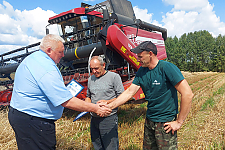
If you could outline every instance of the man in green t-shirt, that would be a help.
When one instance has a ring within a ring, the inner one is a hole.
[[[158,60],[157,55],[157,49],[155,45],[150,41],[143,42],[135,48],[131,49],[132,52],[137,54],[139,63],[140,62],[143,67],[140,67],[130,87],[119,96],[116,100],[109,104],[109,107],[113,109],[123,104],[131,98],[139,89],[141,87],[145,95],[145,99],[148,101],[147,108],[146,119],[145,123],[144,132],[143,149],[177,149],[177,130],[180,129],[189,112],[191,107],[191,103],[193,96],[190,86],[184,78],[179,69],[173,64],[162,60]],[[177,118],[178,110],[178,102],[177,91],[181,94],[180,112]]]

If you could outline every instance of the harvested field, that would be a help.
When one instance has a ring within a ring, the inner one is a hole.
[[[194,73],[186,72],[182,72],[192,89],[195,95],[192,104],[192,108],[183,126],[178,132],[178,145],[180,150],[198,149],[202,150],[209,149],[225,149],[225,77],[225,73],[209,72],[198,72]],[[90,116],[86,115],[76,122],[72,122],[74,118],[79,112],[65,110],[63,117],[56,122],[57,146],[58,150],[88,149],[93,149],[90,138]],[[118,112],[119,120],[119,128],[120,150],[128,150],[133,149],[138,150],[142,149],[143,131],[144,127],[143,126],[145,118],[146,108],[146,103],[141,104],[127,104],[120,107]],[[0,111],[0,149],[9,150],[17,149],[14,134],[8,122],[7,115],[7,109],[5,109]]]
[[[190,85],[195,95],[192,104],[192,108],[185,123],[183,127],[178,133],[179,149],[225,149],[225,110],[224,112],[225,106],[225,73],[203,72],[205,73],[183,73]]]

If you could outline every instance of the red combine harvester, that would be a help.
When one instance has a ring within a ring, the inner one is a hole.
[[[59,29],[59,34],[65,39],[65,56],[63,57],[58,65],[62,74],[65,84],[66,84],[72,79],[74,79],[84,86],[83,90],[77,97],[83,100],[86,96],[87,84],[88,78],[91,74],[89,66],[89,61],[92,55],[100,55],[106,60],[106,69],[118,73],[121,77],[125,89],[129,87],[134,77],[136,72],[140,66],[136,55],[129,50],[135,47],[144,41],[152,41],[157,46],[159,59],[164,59],[167,57],[164,43],[167,37],[167,30],[149,23],[136,19],[131,3],[126,0],[108,0],[93,6],[83,3],[81,3],[81,7],[64,12],[52,17],[48,21],[49,23],[46,27],[46,34],[49,33],[48,25],[57,24]],[[0,78],[9,78],[0,82],[1,89],[0,96],[0,105],[8,105],[11,99],[13,83],[13,79],[10,75],[16,71],[16,69],[22,60],[27,56],[37,50],[40,43],[36,43],[31,45],[14,50],[0,55],[1,56],[0,69]],[[144,102],[144,95],[141,88],[133,98],[132,102]]]

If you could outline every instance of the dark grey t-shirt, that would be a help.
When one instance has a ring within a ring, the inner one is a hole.
[[[97,101],[102,100],[109,100],[118,97],[124,90],[123,83],[122,85],[121,77],[117,74],[113,72],[107,71],[104,75],[98,78],[93,75],[90,78],[89,76],[88,82],[87,97],[89,97],[91,99],[92,103],[97,103]],[[114,114],[117,112],[117,108],[115,109],[114,109],[110,115]],[[100,117],[95,114],[96,113],[91,113],[91,115],[95,117]]]

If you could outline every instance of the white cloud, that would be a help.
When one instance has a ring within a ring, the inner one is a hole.
[[[210,4],[207,0],[188,0],[190,1],[182,0],[162,0],[169,4],[174,5],[174,8],[170,11],[172,12],[167,12],[162,21],[163,22],[165,23],[164,27],[167,28],[169,37],[170,36],[175,36],[180,37],[182,34],[201,30],[206,30],[210,32],[213,36],[218,36],[218,34],[225,34],[225,25],[224,23],[220,21],[220,18],[216,16],[215,11],[212,10],[214,6]]]
[[[16,32],[17,31],[16,28],[17,28],[16,21],[11,18],[10,17],[9,15],[5,14],[0,14],[0,21],[1,19],[0,26],[0,33],[8,34],[12,34]]]
[[[199,23],[198,16],[199,14],[196,12],[190,12],[186,13],[185,11],[174,11],[176,12],[168,13],[167,12],[166,16],[167,17],[163,16],[163,20],[162,20],[165,24],[165,26],[163,26],[167,29],[168,33],[168,36],[175,36],[180,37],[182,34],[190,32],[195,31],[196,25],[198,21]]]
[[[8,14],[9,16],[13,16],[14,14],[14,9],[13,8],[8,2],[4,1],[3,0],[3,5],[0,4],[0,14]]]
[[[37,7],[36,9],[32,10],[17,10],[19,9],[14,10],[13,6],[8,3],[9,2],[3,1],[3,6],[1,3],[0,6],[0,21],[1,19],[0,26],[0,45],[1,52],[3,49],[7,51],[11,50],[13,50],[8,48],[14,48],[16,44],[17,45],[22,45],[24,46],[35,43],[40,42],[41,38],[46,35],[45,34],[45,26],[48,25],[48,21],[49,17],[56,15],[53,11],[49,10],[42,10],[41,8]],[[50,33],[57,34],[57,30],[56,26],[51,26],[50,29]]]
[[[141,9],[137,7],[139,6],[134,6],[133,9],[137,20],[138,19],[139,19],[148,23],[149,23],[162,27],[162,25],[156,20],[152,20],[153,14],[154,13],[148,13],[148,10],[146,9]]]
[[[4,53],[8,50],[11,49],[12,50],[22,47],[21,45],[0,45],[0,54]]]
[[[36,9],[28,11],[26,10],[22,11],[18,10],[14,11],[17,13],[17,16],[16,16],[19,23],[23,29],[23,31],[27,30],[25,31],[31,32],[28,30],[30,30],[34,33],[27,33],[34,36],[43,37],[45,34],[45,26],[49,23],[47,22],[49,18],[55,15],[56,14],[52,11],[48,10],[47,11],[40,9],[42,8],[37,7]]]
[[[133,7],[135,15],[137,19],[141,19],[143,21],[148,22],[152,22],[152,16],[153,14],[152,13],[148,13],[148,10],[146,9],[141,9],[137,7],[139,6],[135,6]]]
[[[164,18],[160,21],[152,20],[153,13],[148,13],[148,9],[141,9],[136,6],[134,7],[134,11],[137,18],[152,24],[160,26],[166,28],[168,32],[168,36],[175,36],[179,37],[185,33],[187,33],[202,30],[206,30],[210,32],[214,37],[218,36],[220,34],[225,35],[225,23],[220,21],[220,17],[216,16],[214,9],[213,11],[214,6],[207,1],[209,0],[162,0],[165,4],[172,5],[174,6],[171,11],[167,12],[166,14],[161,17]],[[164,23],[163,25],[159,23],[160,22]]]

